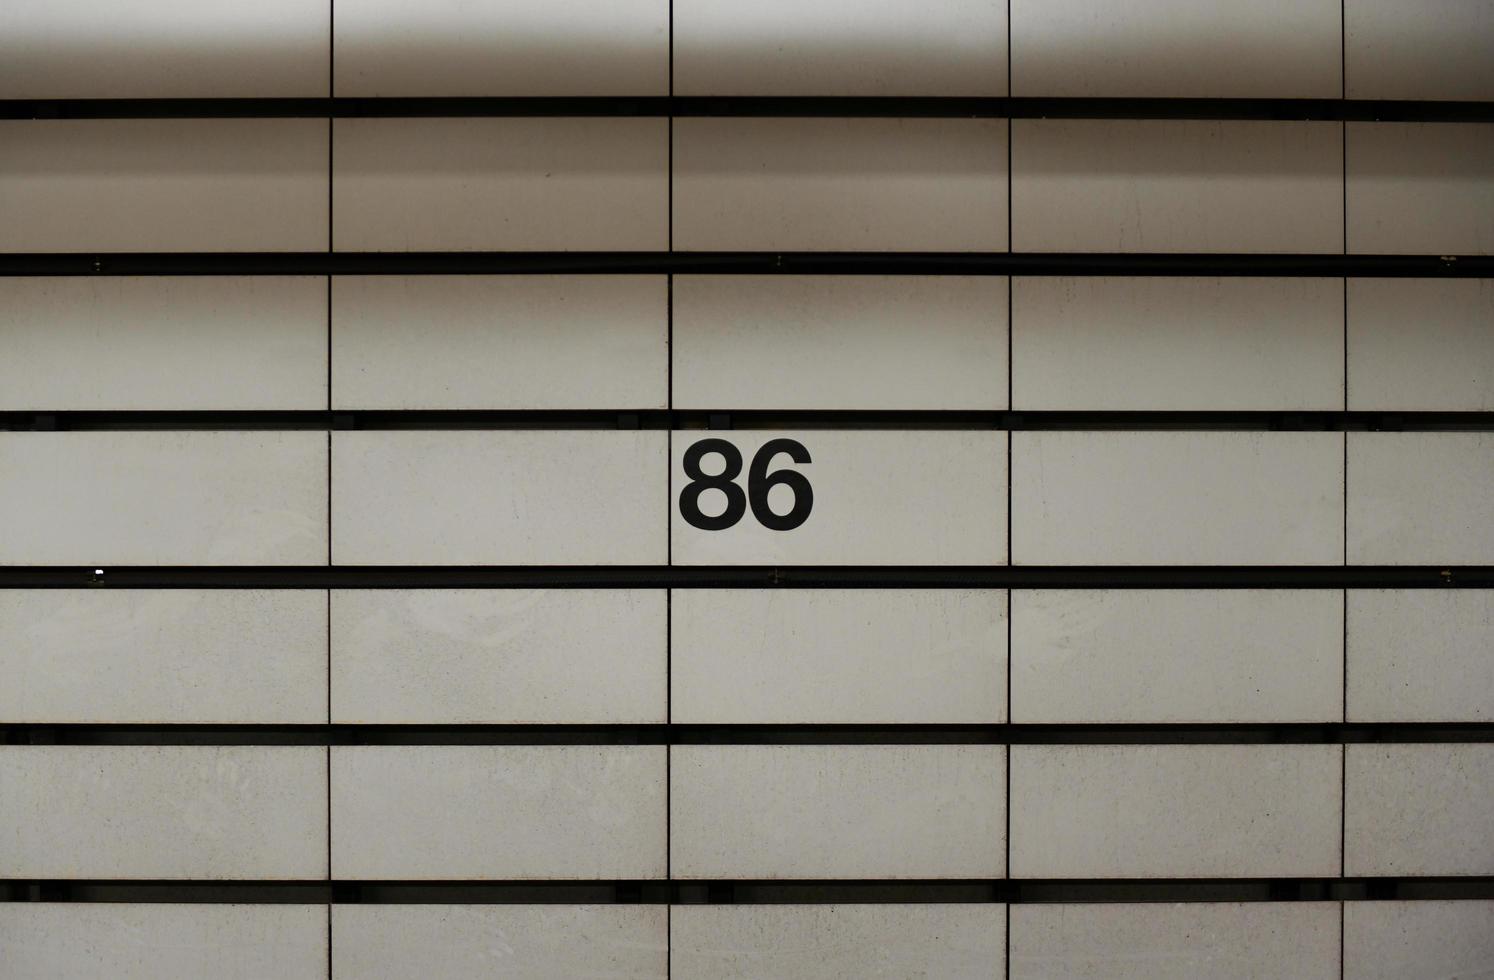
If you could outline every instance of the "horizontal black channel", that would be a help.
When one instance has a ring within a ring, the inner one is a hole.
[[[1075,724],[759,724],[429,725],[411,724],[191,725],[0,723],[0,745],[162,745],[183,746],[244,745],[276,746],[527,745],[1180,745],[1494,743],[1494,722],[1444,723]]]
[[[1255,588],[1494,588],[1494,565],[1398,566],[779,566],[349,566],[0,566],[0,588],[574,588],[1159,588]]]
[[[1494,102],[1474,101],[1223,98],[1135,98],[859,96],[675,96],[227,98],[86,99],[0,100],[0,119],[476,117],[623,117],[1016,118],[1481,122],[1494,120]]]
[[[859,252],[304,252],[0,253],[0,276],[282,275],[571,274],[707,274],[1121,276],[1431,277],[1494,278],[1494,256],[1154,253]]]
[[[957,411],[867,410],[611,410],[397,410],[209,411],[0,411],[0,430],[25,431],[276,430],[405,430],[616,429],[681,430],[716,429],[813,429],[1076,431],[1109,430],[1257,431],[1494,431],[1494,412],[1268,411]]]
[[[1462,877],[1292,878],[1262,879],[1105,879],[811,880],[770,881],[750,880],[675,881],[645,880],[580,882],[544,881],[157,881],[0,879],[0,902],[81,902],[311,904],[879,904],[1250,902],[1425,900],[1494,900],[1494,876]]]

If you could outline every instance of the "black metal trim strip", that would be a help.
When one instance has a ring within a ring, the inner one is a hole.
[[[1424,900],[1494,900],[1494,876],[1459,877],[1128,879],[751,880],[447,881],[197,881],[93,879],[0,879],[0,902],[322,904],[941,904],[1009,903],[1017,904],[1266,902]]]
[[[0,431],[304,430],[409,430],[614,429],[681,430],[728,429],[822,429],[1066,431],[1124,430],[1189,431],[1494,431],[1494,411],[1439,412],[1433,411],[1092,411],[743,410],[620,409],[604,410],[317,410],[217,411],[212,410],[0,411]]]
[[[0,588],[212,588],[216,589],[519,588],[967,588],[1203,589],[1494,588],[1494,565],[1396,566],[1044,566],[1022,565],[956,566],[365,566],[0,566]]]
[[[624,117],[1009,118],[1229,120],[1275,120],[1465,122],[1494,122],[1494,101],[1217,98],[1134,98],[858,96],[722,96],[407,97],[28,99],[0,100],[0,119],[24,120],[87,119],[521,117]]]
[[[306,275],[565,274],[1023,275],[1030,276],[1425,277],[1494,278],[1494,256],[1182,253],[849,252],[242,252],[0,253],[0,276]]]
[[[1494,743],[1494,722],[1404,723],[1313,723],[1077,724],[586,724],[215,724],[0,723],[0,745],[191,746],[252,745],[256,746],[555,745],[1239,745],[1278,744]]]

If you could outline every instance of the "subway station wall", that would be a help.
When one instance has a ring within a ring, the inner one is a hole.
[[[196,0],[0,2],[0,107],[0,139],[0,900],[0,977],[241,978],[1414,978],[1494,976],[1494,278],[1459,270],[1494,255],[1494,8],[1492,0],[898,0],[862,5],[827,0]],[[1213,112],[937,113],[926,106],[949,99],[1384,100],[1390,119]],[[700,252],[845,259],[830,272],[793,265],[669,264]],[[822,111],[731,110],[752,97],[823,99]],[[1414,117],[1426,100],[1479,104],[1469,122]],[[401,99],[475,101],[439,112],[347,109]],[[706,112],[604,108],[663,97],[706,99]],[[471,106],[495,98],[598,99],[492,113]],[[1059,257],[1053,269],[981,266],[990,256]],[[908,112],[868,111],[855,97],[909,98]],[[143,100],[131,111],[73,111],[91,99]],[[521,271],[479,265],[530,253],[549,257]],[[252,100],[195,112],[161,100]],[[1374,263],[1434,258],[1409,276]]]

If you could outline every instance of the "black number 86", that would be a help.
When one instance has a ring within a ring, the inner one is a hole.
[[[691,481],[680,491],[679,502],[681,516],[694,527],[714,531],[730,528],[741,520],[749,504],[757,521],[771,530],[785,531],[800,527],[809,517],[813,504],[812,486],[804,475],[788,469],[768,473],[767,468],[775,456],[784,452],[797,464],[808,464],[812,461],[808,450],[796,440],[784,438],[769,440],[754,454],[749,473],[746,492],[734,481],[742,470],[743,458],[737,447],[724,439],[710,438],[695,442],[685,451],[682,468]],[[784,515],[775,514],[768,504],[768,492],[779,483],[790,487],[794,495],[794,506]],[[722,513],[714,517],[705,515],[698,506],[701,493],[709,489],[720,490],[728,501]],[[705,475],[700,465],[704,455],[720,454],[725,464],[721,474]]]

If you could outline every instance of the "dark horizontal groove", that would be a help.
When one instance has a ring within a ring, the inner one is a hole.
[[[745,566],[98,566],[0,566],[0,588],[251,588],[255,589],[508,588],[1149,588],[1159,589],[1364,588],[1494,588],[1494,565],[1385,566]]]
[[[1494,722],[1442,723],[1323,723],[1087,724],[687,724],[497,725],[347,724],[201,725],[0,723],[0,744],[19,745],[200,746],[243,745],[271,746],[532,745],[1230,745],[1283,744],[1494,743]]]
[[[1297,431],[1494,431],[1494,412],[1264,411],[957,411],[869,410],[512,410],[96,411],[0,411],[0,430],[27,431],[272,430],[424,430],[607,429],[692,430],[705,429],[841,429],[1065,431],[1114,430]]]
[[[729,904],[1156,903],[1423,900],[1486,900],[1494,898],[1494,876],[1457,877],[1158,879],[755,880],[666,881],[662,880],[548,881],[154,881],[67,879],[0,879],[0,902],[79,902],[305,904]]]
[[[298,252],[0,253],[0,276],[283,275],[570,274],[682,274],[1130,276],[1421,277],[1494,278],[1494,256],[1167,253],[851,252]]]
[[[201,98],[0,100],[0,118],[15,119],[473,117],[853,117],[1138,119],[1480,122],[1494,120],[1494,102],[1478,101],[1217,98],[1162,98],[766,96],[614,96],[496,97]]]

